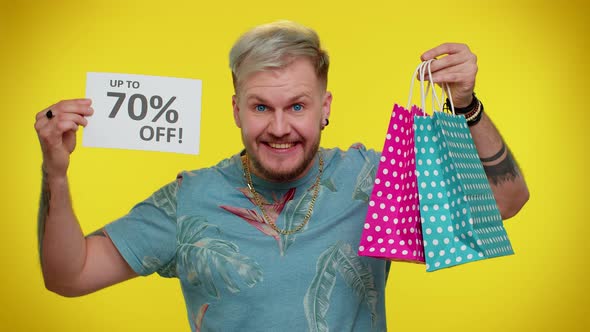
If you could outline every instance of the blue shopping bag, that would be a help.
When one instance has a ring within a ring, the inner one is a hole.
[[[432,116],[416,116],[414,120],[416,155],[416,165],[424,250],[427,272],[483,259],[514,254],[510,243],[486,175],[478,155],[464,116],[448,114],[443,112],[434,112]]]

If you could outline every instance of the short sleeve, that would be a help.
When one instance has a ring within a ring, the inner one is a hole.
[[[105,226],[105,230],[120,253],[134,271],[139,275],[145,276],[156,272],[164,277],[176,277],[175,263],[176,242],[176,196],[179,184],[175,181],[158,190],[144,201],[138,204],[125,216]]]
[[[351,153],[356,151],[365,161],[370,163],[374,165],[378,165],[380,160],[381,154],[381,153],[376,151],[372,149],[368,149],[361,143],[355,143],[349,147],[349,153]]]

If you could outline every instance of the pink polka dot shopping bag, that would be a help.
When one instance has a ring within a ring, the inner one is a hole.
[[[420,263],[424,263],[417,184],[416,177],[414,134],[414,116],[424,114],[416,106],[404,108],[396,104],[393,109],[370,199],[366,219],[359,246],[358,254],[362,256]]]

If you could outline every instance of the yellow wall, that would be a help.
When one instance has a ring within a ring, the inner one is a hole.
[[[323,146],[347,146],[358,140],[380,150],[392,104],[406,101],[410,76],[422,52],[448,40],[468,43],[480,59],[476,91],[512,149],[527,177],[532,199],[518,216],[505,223],[517,255],[470,264],[428,274],[422,266],[394,262],[387,291],[388,327],[394,331],[582,331],[590,330],[587,269],[589,242],[586,189],[589,181],[584,165],[588,160],[588,19],[590,13],[582,1],[489,1],[407,1],[196,1],[180,3],[173,1],[53,1],[3,1],[0,5],[0,111],[2,158],[0,165],[1,186],[0,297],[0,331],[189,331],[178,282],[154,277],[140,278],[82,298],[66,299],[45,291],[38,264],[36,236],[36,212],[40,183],[41,156],[33,126],[35,113],[60,99],[84,96],[87,71],[119,72],[203,79],[201,154],[197,156],[80,147],[73,155],[70,176],[75,209],[86,233],[125,213],[132,205],[175,177],[177,171],[211,165],[240,149],[241,142],[231,114],[231,84],[227,52],[239,34],[254,25],[278,19],[291,19],[316,28],[333,58],[329,86],[334,95],[331,124],[324,132]]]

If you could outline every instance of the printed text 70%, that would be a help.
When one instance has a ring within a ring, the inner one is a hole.
[[[172,124],[177,122],[179,118],[178,111],[169,108],[177,97],[171,97],[165,104],[162,97],[157,95],[152,96],[148,99],[144,94],[132,94],[127,101],[127,111],[129,118],[136,121],[140,121],[146,118],[148,111],[148,106],[153,110],[158,112],[151,120],[151,122],[157,122],[163,115],[168,123]],[[154,139],[159,143],[165,136],[168,143],[172,138],[177,137],[182,144],[182,128],[153,127],[146,125],[140,128],[139,137],[145,141],[150,141]],[[107,97],[115,97],[117,99],[108,117],[115,118],[126,99],[126,93],[116,92],[107,92]],[[139,107],[136,109],[137,102]]]

